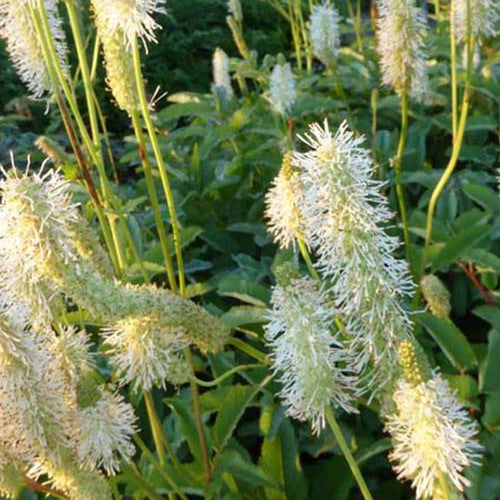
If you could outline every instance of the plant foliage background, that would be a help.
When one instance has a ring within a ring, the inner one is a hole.
[[[155,124],[160,132],[160,147],[168,163],[180,223],[189,295],[235,330],[235,334],[263,351],[263,326],[274,280],[271,270],[277,251],[267,230],[263,214],[265,193],[279,170],[286,140],[281,119],[269,108],[267,89],[270,69],[280,52],[294,59],[289,26],[266,1],[242,1],[246,43],[255,52],[252,63],[241,59],[225,21],[227,8],[224,0],[169,0],[167,15],[159,18],[163,28],[143,65],[150,92],[158,86],[168,94],[156,104]],[[500,74],[499,40],[490,40],[480,48],[480,63],[473,73],[471,107],[457,168],[438,201],[434,226],[435,256],[432,269],[441,279],[451,294],[452,324],[423,313],[417,321],[417,335],[433,365],[440,367],[473,417],[481,423],[481,442],[485,450],[482,465],[468,470],[473,485],[467,491],[468,499],[492,499],[500,496],[500,320],[498,284],[500,269],[500,213],[497,187]],[[262,392],[257,389],[266,375],[265,369],[236,374],[215,387],[202,389],[201,403],[209,444],[215,453],[211,493],[214,498],[337,499],[361,498],[332,433],[327,429],[314,438],[308,425],[287,419],[276,397],[279,385],[272,381]],[[365,146],[372,149],[394,213],[398,211],[391,165],[399,141],[399,101],[390,89],[381,87],[369,2],[361,3],[363,38],[359,47],[346,2],[336,2],[343,19],[337,72],[346,97],[337,92],[335,79],[315,60],[312,73],[302,72],[298,78],[298,97],[288,124],[297,133],[305,132],[307,124],[327,118],[334,127],[346,118],[354,129],[366,137]],[[429,4],[431,27],[427,41],[431,93],[429,104],[411,106],[408,139],[403,159],[403,182],[407,191],[411,239],[422,245],[427,203],[451,153],[449,57],[449,42],[445,22],[436,22]],[[115,108],[99,71],[99,96],[105,113],[116,163],[114,188],[125,202],[122,208],[144,262],[158,284],[167,280],[135,140],[125,115]],[[45,157],[33,144],[38,135],[48,136],[69,151],[57,108],[29,100],[1,47],[0,78],[0,161],[7,166],[13,149],[20,167],[28,154],[34,163]],[[398,483],[387,457],[391,444],[378,417],[370,406],[361,406],[359,415],[339,414],[340,424],[375,499],[401,499],[414,497],[409,485]],[[182,466],[168,470],[193,498],[203,494],[199,444],[190,404],[189,388],[170,388],[153,392],[165,434]],[[211,91],[211,56],[218,45],[231,57],[231,71],[246,82],[247,90],[227,103]],[[210,380],[238,365],[252,363],[250,357],[236,350],[228,349],[220,354],[196,358],[199,379]],[[147,498],[133,474],[124,469],[114,480],[122,498]],[[160,496],[168,494],[164,480],[142,456],[137,465]],[[132,390],[127,395],[138,411],[140,428],[147,429],[144,404]],[[91,214],[89,198],[83,186],[74,194],[86,213]],[[140,271],[130,258],[125,279],[140,284]],[[61,166],[66,178],[77,179],[79,173],[71,160]],[[71,316],[78,325],[83,319],[92,331],[92,319],[75,313]],[[142,437],[153,450],[152,436],[145,431]],[[35,494],[25,489],[20,498],[33,498]]]

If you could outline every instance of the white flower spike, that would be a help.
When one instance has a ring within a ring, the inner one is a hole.
[[[336,8],[324,5],[314,6],[310,22],[310,36],[314,55],[324,64],[328,67],[332,67],[335,63],[339,48],[340,42],[340,38],[339,27],[340,17]]]
[[[289,63],[277,63],[274,67],[271,73],[270,82],[270,100],[273,107],[278,113],[284,116],[288,115],[296,100],[297,94],[295,80],[291,67]]]
[[[232,99],[233,95],[234,95],[231,83],[231,76],[229,70],[229,60],[227,54],[220,48],[216,48],[213,55],[212,65],[213,67],[213,83],[216,88],[221,88],[228,100]]]
[[[455,24],[456,34],[459,40],[465,40],[467,33],[468,17],[468,8],[467,4],[469,3],[470,13],[470,24],[471,34],[477,37],[482,36],[488,37],[495,35],[500,12],[500,4],[495,0],[454,0],[451,2],[452,8],[452,20]]]

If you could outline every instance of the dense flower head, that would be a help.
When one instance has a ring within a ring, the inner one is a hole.
[[[470,12],[470,34],[478,37],[482,35],[487,37],[495,35],[499,18],[500,6],[496,0],[454,0],[452,3],[452,21],[455,26],[455,30],[456,34],[459,39],[465,39],[467,34],[468,20],[469,16],[468,12]],[[467,7],[469,2],[470,10]]]
[[[23,468],[18,465],[15,458],[13,458],[11,452],[3,447],[0,442],[0,496],[11,499],[17,498],[24,485],[24,473]],[[15,432],[12,428],[11,432]]]
[[[92,3],[96,17],[105,25],[105,30],[109,31],[108,35],[117,34],[121,37],[129,47],[134,43],[134,39],[138,37],[142,39],[144,43],[151,41],[156,41],[155,32],[160,26],[155,20],[153,16],[158,13],[165,13],[165,0],[92,0]]]
[[[213,67],[213,83],[215,87],[220,89],[224,92],[226,99],[232,99],[234,93],[231,84],[231,78],[229,70],[229,60],[227,54],[220,48],[216,48],[213,55],[212,65]]]
[[[103,468],[110,476],[119,470],[119,462],[123,459],[128,460],[135,452],[135,448],[131,441],[131,435],[137,431],[135,414],[131,405],[125,402],[124,398],[118,393],[112,393],[100,387],[98,401],[92,405],[78,409],[75,419],[75,429],[77,452],[79,462],[83,468],[91,469],[98,468]]]
[[[183,327],[167,327],[160,321],[151,317],[140,316],[136,317],[130,316],[118,321],[104,332],[106,345],[110,347],[109,353],[111,361],[120,374],[120,381],[124,384],[133,382],[145,390],[150,390],[155,384],[164,386],[166,379],[175,384],[186,382],[189,371],[181,350],[188,345]]]
[[[294,104],[297,96],[295,79],[291,67],[289,63],[277,63],[272,70],[270,78],[270,101],[274,109],[281,115],[287,115],[290,111]]]
[[[444,318],[448,317],[451,311],[450,294],[448,290],[439,278],[432,274],[430,274],[423,277],[420,282],[422,293],[433,315],[440,318]]]
[[[316,434],[324,427],[326,410],[331,405],[339,406],[349,412],[353,412],[352,399],[357,392],[356,383],[350,365],[350,352],[344,348],[338,334],[333,330],[334,312],[327,293],[318,287],[317,283],[308,277],[292,278],[286,283],[274,286],[271,300],[272,308],[269,314],[270,320],[266,327],[266,338],[271,351],[271,357],[274,369],[279,375],[283,388],[280,394],[287,409],[287,414],[300,420],[310,420],[313,430]]]
[[[268,225],[268,230],[273,236],[276,243],[283,249],[294,243],[297,236],[297,232],[300,232],[301,218],[296,198],[300,195],[300,187],[297,185],[298,181],[298,176],[293,170],[291,163],[291,153],[286,153],[283,158],[283,162],[279,173],[274,180],[271,188],[266,195],[266,216],[269,220]]]
[[[376,0],[379,11],[379,16],[377,28],[377,48],[380,58],[384,84],[393,87],[399,96],[408,95],[418,101],[422,101],[427,93],[427,77],[424,47],[424,39],[426,27],[426,22],[422,10],[415,5],[415,0]]]
[[[339,27],[340,17],[336,9],[323,4],[314,6],[310,22],[310,34],[312,47],[314,55],[324,64],[328,67],[333,66],[337,56],[340,43],[340,38]]]
[[[304,153],[294,152],[291,165],[297,169],[301,188],[296,198],[302,219],[305,239],[317,255],[317,266],[324,277],[332,282],[331,291],[355,348],[359,353],[360,369],[372,360],[376,376],[369,379],[373,387],[381,386],[390,379],[397,364],[397,347],[400,341],[411,336],[410,320],[402,305],[401,298],[413,293],[414,288],[406,262],[395,258],[393,254],[399,245],[398,239],[387,234],[384,228],[392,218],[385,198],[381,193],[382,183],[373,179],[374,168],[367,149],[360,147],[364,137],[355,137],[344,121],[333,136],[325,120],[324,127],[314,123],[302,140],[310,149]]]
[[[30,5],[37,9],[31,0],[0,0],[0,37],[5,40],[10,58],[18,74],[34,98],[40,98],[48,93],[52,93],[54,89],[50,79],[43,54],[41,42],[36,35],[35,26],[30,13]],[[56,51],[63,72],[67,73],[68,69],[66,61],[67,53],[67,46],[64,32],[57,8],[57,0],[44,0],[45,11]]]
[[[396,412],[387,417],[386,428],[392,437],[394,449],[390,457],[396,463],[395,468],[399,478],[404,478],[412,481],[412,485],[416,490],[416,498],[429,498],[439,489],[439,473],[443,473],[457,490],[461,491],[470,484],[464,475],[464,469],[470,465],[479,462],[481,447],[476,440],[478,432],[477,424],[470,419],[466,410],[460,403],[448,383],[436,372],[430,380],[415,385],[403,379],[399,382],[393,398],[397,408]]]

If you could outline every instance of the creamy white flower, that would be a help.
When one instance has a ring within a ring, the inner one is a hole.
[[[275,286],[271,298],[272,309],[269,314],[270,320],[265,329],[274,369],[280,376],[279,380],[283,385],[280,395],[287,409],[287,414],[300,420],[310,420],[314,433],[319,433],[325,424],[325,412],[330,405],[339,406],[348,412],[356,412],[352,404],[353,396],[357,394],[356,379],[350,365],[350,353],[343,345],[333,326],[335,312],[325,291],[320,289],[310,277],[292,278],[288,284]]]
[[[292,164],[298,171],[302,194],[298,200],[304,234],[309,244],[317,255],[317,266],[324,276],[332,281],[331,291],[355,348],[359,353],[359,370],[372,361],[375,375],[368,380],[372,386],[379,387],[389,380],[397,364],[397,346],[400,340],[411,337],[410,321],[400,302],[402,296],[411,295],[414,289],[406,261],[395,259],[392,253],[400,246],[397,238],[389,236],[383,228],[391,220],[392,215],[387,206],[387,201],[381,193],[382,183],[373,179],[374,168],[367,150],[361,147],[363,137],[356,138],[345,122],[339,128],[335,135],[331,134],[326,120],[324,126],[313,124],[302,140],[311,149],[304,153],[293,153]]]
[[[135,452],[135,448],[131,441],[131,435],[137,431],[134,411],[131,405],[125,402],[124,398],[118,393],[112,394],[100,387],[101,398],[93,405],[77,410],[75,421],[76,429],[77,453],[81,466],[85,469],[103,468],[108,475],[112,475],[119,470],[120,460],[129,460]]]
[[[32,0],[0,0],[0,37],[5,40],[8,52],[15,68],[21,79],[35,98],[40,98],[45,94],[53,92],[53,88],[45,62],[41,43],[36,35],[35,26],[30,14],[30,5],[37,9]],[[58,0],[44,0],[44,4],[48,22],[58,58],[64,73],[68,74],[67,59],[67,46],[64,32],[57,8]]]
[[[399,478],[404,478],[412,481],[412,485],[416,490],[417,498],[429,498],[439,487],[439,472],[444,473],[453,486],[460,491],[470,484],[464,475],[465,468],[478,462],[480,457],[481,447],[477,441],[478,425],[470,419],[466,410],[460,403],[448,383],[436,372],[431,379],[415,386],[401,379],[393,396],[397,411],[387,417],[386,429],[392,436],[394,448],[390,458],[398,464],[394,466]]]
[[[222,89],[227,99],[232,99],[233,95],[234,95],[231,83],[231,78],[229,70],[229,60],[227,54],[221,48],[216,48],[213,55],[212,65],[213,67],[213,82],[215,87]]]
[[[468,9],[467,4],[470,3],[470,24],[471,34],[478,37],[482,35],[486,37],[493,36],[496,34],[498,19],[499,19],[500,5],[496,0],[454,0],[451,2],[452,8],[452,20],[455,24],[455,31],[458,38],[462,40],[466,37],[467,33],[468,17]]]
[[[20,492],[24,485],[23,477],[25,473],[22,466],[19,466],[16,459],[10,450],[4,448],[0,441],[0,496],[11,499],[18,498]],[[15,429],[10,428],[11,432],[15,432]]]
[[[130,316],[118,321],[103,332],[105,345],[110,347],[110,359],[120,375],[120,383],[124,384],[132,382],[145,390],[149,390],[155,385],[165,386],[166,379],[175,384],[185,382],[188,372],[186,362],[182,354],[182,349],[188,345],[184,329],[180,327],[169,328],[153,317],[141,316],[134,317]]]
[[[111,34],[116,33],[124,39],[129,47],[133,44],[136,37],[141,38],[145,44],[150,41],[156,42],[155,32],[160,26],[155,20],[153,16],[158,13],[165,13],[165,0],[92,0],[92,3],[96,17],[101,19]]]
[[[282,115],[286,115],[289,113],[295,102],[297,97],[295,79],[293,75],[291,67],[289,63],[279,64],[278,62],[274,67],[271,73],[270,82],[270,100],[272,105],[277,112]]]
[[[310,36],[314,55],[324,64],[329,68],[334,65],[338,53],[340,42],[340,38],[339,27],[340,17],[335,7],[330,7],[325,4],[314,6],[310,22]]]
[[[273,236],[275,241],[283,249],[294,243],[301,226],[301,219],[297,199],[300,195],[300,186],[298,180],[298,175],[293,172],[290,163],[290,155],[286,154],[283,160],[283,163],[279,173],[274,180],[271,188],[266,195],[266,216],[269,220],[268,225],[268,230]]]
[[[377,0],[379,16],[377,26],[377,50],[379,54],[384,84],[393,87],[399,96],[408,95],[418,101],[422,101],[427,93],[427,85],[426,56],[424,50],[424,38],[426,30],[426,22],[422,10],[415,5],[415,0]]]

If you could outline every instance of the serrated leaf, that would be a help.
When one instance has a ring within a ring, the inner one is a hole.
[[[433,270],[439,270],[446,267],[461,257],[463,257],[470,249],[474,248],[477,244],[491,233],[492,228],[488,226],[474,226],[468,228],[454,236],[449,240],[435,257],[432,266]]]
[[[458,371],[467,370],[477,365],[477,359],[475,354],[467,339],[461,331],[450,321],[435,317],[428,313],[422,313],[417,316],[418,320],[428,331],[452,364]]]

